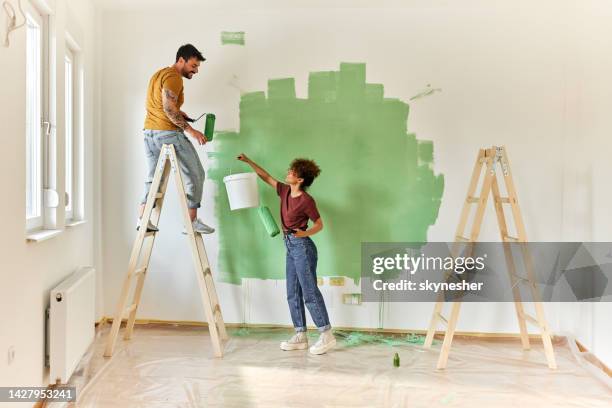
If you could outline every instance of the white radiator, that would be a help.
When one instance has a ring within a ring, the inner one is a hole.
[[[90,267],[82,267],[52,290],[50,294],[49,343],[50,384],[58,381],[63,384],[67,383],[82,357],[94,339],[95,333],[95,270]]]

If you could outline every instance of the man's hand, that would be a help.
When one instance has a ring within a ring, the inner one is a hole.
[[[196,139],[199,144],[202,145],[206,144],[208,140],[205,135],[201,132],[191,127],[189,127],[185,129],[186,134],[187,133],[195,139]]]
[[[242,153],[237,156],[238,161],[239,160],[248,163],[251,161],[244,153]]]

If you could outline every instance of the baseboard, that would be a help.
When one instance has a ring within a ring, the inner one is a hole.
[[[396,334],[426,334],[428,330],[414,329],[398,329],[390,328],[386,329],[376,328],[358,328],[352,327],[334,326],[334,330]],[[139,325],[152,324],[207,327],[209,323],[199,321],[150,319],[146,318],[136,319],[135,324]],[[504,333],[482,332],[468,332],[456,331],[454,336],[459,337],[495,338],[498,339],[520,339],[520,333]],[[293,329],[292,325],[266,324],[225,323],[226,327],[233,328],[256,328],[279,329]],[[104,316],[96,323],[96,327],[100,324],[112,323],[113,318]],[[529,339],[540,339],[540,335],[534,334],[530,334]],[[440,336],[444,335],[444,331],[436,331],[436,336]],[[122,319],[122,325],[125,325],[127,319]],[[308,329],[315,330],[314,326],[309,326]],[[553,335],[553,339],[557,337]]]

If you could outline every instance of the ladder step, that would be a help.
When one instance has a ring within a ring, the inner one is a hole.
[[[467,203],[478,203],[480,199],[480,197],[478,197],[469,196],[466,200]]]
[[[507,197],[499,197],[498,200],[499,203],[506,203],[508,204],[516,202],[517,201],[513,198]]]
[[[470,240],[470,238],[468,238],[461,236],[456,236],[455,239],[456,241],[461,242],[469,242]]]
[[[440,313],[438,313],[438,317],[442,322],[445,326],[448,326],[448,320]]]
[[[523,318],[527,321],[531,323],[536,326],[540,327],[540,324],[537,319],[523,312],[522,315]]]
[[[510,236],[504,236],[504,241],[509,242],[520,242],[519,238],[514,237]]]
[[[130,276],[136,276],[145,273],[147,269],[147,267],[143,267],[138,269],[136,269],[132,274],[131,272]]]
[[[128,314],[132,312],[132,311],[136,309],[137,305],[138,304],[134,303],[128,307],[124,310],[124,314]]]
[[[145,232],[144,236],[145,238],[147,237],[154,236],[156,233],[156,231],[149,231]]]
[[[219,305],[216,305],[213,312],[215,322],[216,321],[222,317],[221,311]]]
[[[164,193],[158,192],[155,196],[156,199],[161,198],[164,196]]]

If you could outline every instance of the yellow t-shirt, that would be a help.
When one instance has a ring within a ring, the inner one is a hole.
[[[159,130],[177,130],[178,128],[167,116],[163,110],[162,95],[162,89],[166,88],[178,96],[177,108],[180,109],[184,101],[183,86],[183,80],[181,75],[172,67],[167,67],[156,72],[150,79],[147,92],[146,107],[147,114],[144,125],[144,129]]]

